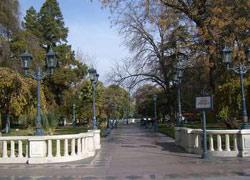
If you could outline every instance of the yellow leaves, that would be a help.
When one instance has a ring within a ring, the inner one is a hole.
[[[215,7],[211,9],[211,12],[214,14],[221,14],[223,11],[221,7]]]
[[[213,17],[212,19],[211,17],[210,25],[212,26],[216,26],[216,28],[220,29],[224,27],[229,24],[230,24],[230,21],[226,21],[225,19],[222,19],[218,17]]]
[[[27,105],[28,103],[25,97],[23,96],[17,96],[19,97],[15,97],[11,98],[9,109],[10,107],[10,110],[11,114],[15,116],[19,116],[22,113],[23,107]]]
[[[159,23],[160,26],[163,27],[167,24],[168,20],[166,19],[160,18]]]
[[[13,70],[12,70],[8,68],[0,68],[0,104],[1,110],[2,112],[6,111],[10,111],[11,115],[18,116],[29,111],[35,106],[36,101],[36,82],[30,78],[25,78],[21,75]],[[41,93],[41,99],[44,110],[46,107],[46,102],[45,97],[43,91]]]

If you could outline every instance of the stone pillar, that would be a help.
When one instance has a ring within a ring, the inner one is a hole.
[[[2,152],[3,148],[3,141],[0,141],[0,153],[3,153],[3,150]],[[0,136],[2,136],[2,133],[0,131]]]
[[[22,152],[23,154],[23,146],[22,148],[23,145],[21,140],[18,140],[18,158],[22,158],[23,156]]]
[[[225,150],[227,151],[231,151],[230,146],[230,138],[229,134],[226,134],[226,136],[225,134],[226,143],[225,147],[226,145]]]
[[[93,132],[94,136],[94,148],[97,150],[101,149],[100,136],[100,130],[90,130],[87,132]]]
[[[29,158],[28,163],[31,164],[37,164],[44,163],[45,160],[47,156],[47,146],[46,141],[44,137],[45,136],[34,136],[28,140],[29,146]]]
[[[57,139],[56,142],[56,157],[60,157],[61,155],[61,144],[59,139]]]
[[[175,144],[178,145],[182,145],[180,143],[181,137],[180,132],[181,134],[181,128],[179,127],[175,127]]]
[[[239,156],[242,157],[249,157],[250,155],[250,130],[246,129],[242,130],[241,129],[238,135],[238,144]]]
[[[222,146],[221,135],[219,134],[217,134],[217,151],[222,151]]]

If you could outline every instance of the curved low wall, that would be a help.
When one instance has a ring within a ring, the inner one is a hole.
[[[211,156],[228,157],[238,157],[236,156],[245,157],[249,157],[250,155],[250,129],[239,130],[235,129],[237,130],[207,130],[207,136],[208,152]],[[200,154],[202,153],[202,148],[201,144],[202,140],[202,133],[203,133],[201,129],[193,129],[181,127],[176,127],[175,130],[175,143],[180,146],[184,148],[187,152],[191,153]]]
[[[20,136],[0,137],[1,152],[0,153],[0,163],[26,163],[30,164],[53,163],[66,162],[79,160],[90,157],[95,155],[96,151],[101,148],[100,139],[100,130],[91,130],[85,133],[66,135],[42,136]]]

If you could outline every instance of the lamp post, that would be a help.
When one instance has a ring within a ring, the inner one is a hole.
[[[72,109],[73,107],[72,116],[72,123],[73,127],[76,127],[76,106],[74,103],[73,105]]]
[[[128,101],[127,114],[126,124],[128,125],[129,124],[130,112],[130,97],[131,87],[128,87]]]
[[[154,109],[154,130],[155,132],[158,131],[158,127],[157,114],[157,105],[156,107],[157,95],[155,94],[153,95]]]
[[[111,106],[112,110],[112,128],[116,128],[117,127],[117,123],[116,125],[117,122],[116,111],[116,104],[114,103],[113,102]]]
[[[93,92],[93,129],[97,129],[96,118],[96,112],[95,101],[96,89],[96,85],[98,80],[99,74],[97,74],[97,72],[94,68],[90,68],[88,71],[90,79],[92,84]]]
[[[242,62],[236,64],[232,64],[232,51],[230,48],[226,47],[222,50],[222,53],[223,61],[226,65],[228,70],[232,71],[240,76],[241,95],[242,99],[242,112],[243,122],[244,122],[241,128],[244,129],[249,129],[250,127],[250,125],[248,119],[246,102],[244,86],[244,76],[248,71],[250,68],[250,66]],[[248,63],[250,63],[250,48],[248,48],[246,52],[247,60]]]
[[[36,124],[36,130],[35,135],[42,136],[40,135],[44,135],[44,132],[42,128],[41,121],[41,111],[40,92],[40,86],[41,82],[47,75],[51,75],[56,67],[57,63],[56,59],[56,55],[51,48],[50,48],[49,52],[46,55],[46,69],[47,69],[44,73],[41,68],[41,67],[38,66],[36,70],[36,71],[33,72],[29,71],[32,59],[32,55],[27,52],[27,51],[20,56],[21,58],[21,64],[23,69],[26,76],[30,76],[31,77],[35,80],[37,81],[37,112],[35,124]]]
[[[177,88],[177,99],[178,109],[177,122],[177,126],[181,126],[182,124],[182,114],[181,97],[181,81],[183,77],[183,73],[186,66],[187,65],[183,63],[185,62],[184,60],[185,56],[183,56],[182,59],[177,62],[176,67],[176,71],[174,77],[174,79],[173,79],[176,84]]]

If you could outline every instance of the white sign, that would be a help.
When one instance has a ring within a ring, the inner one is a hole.
[[[205,96],[203,97],[196,97],[196,109],[212,109],[213,105],[212,98],[211,96]]]

